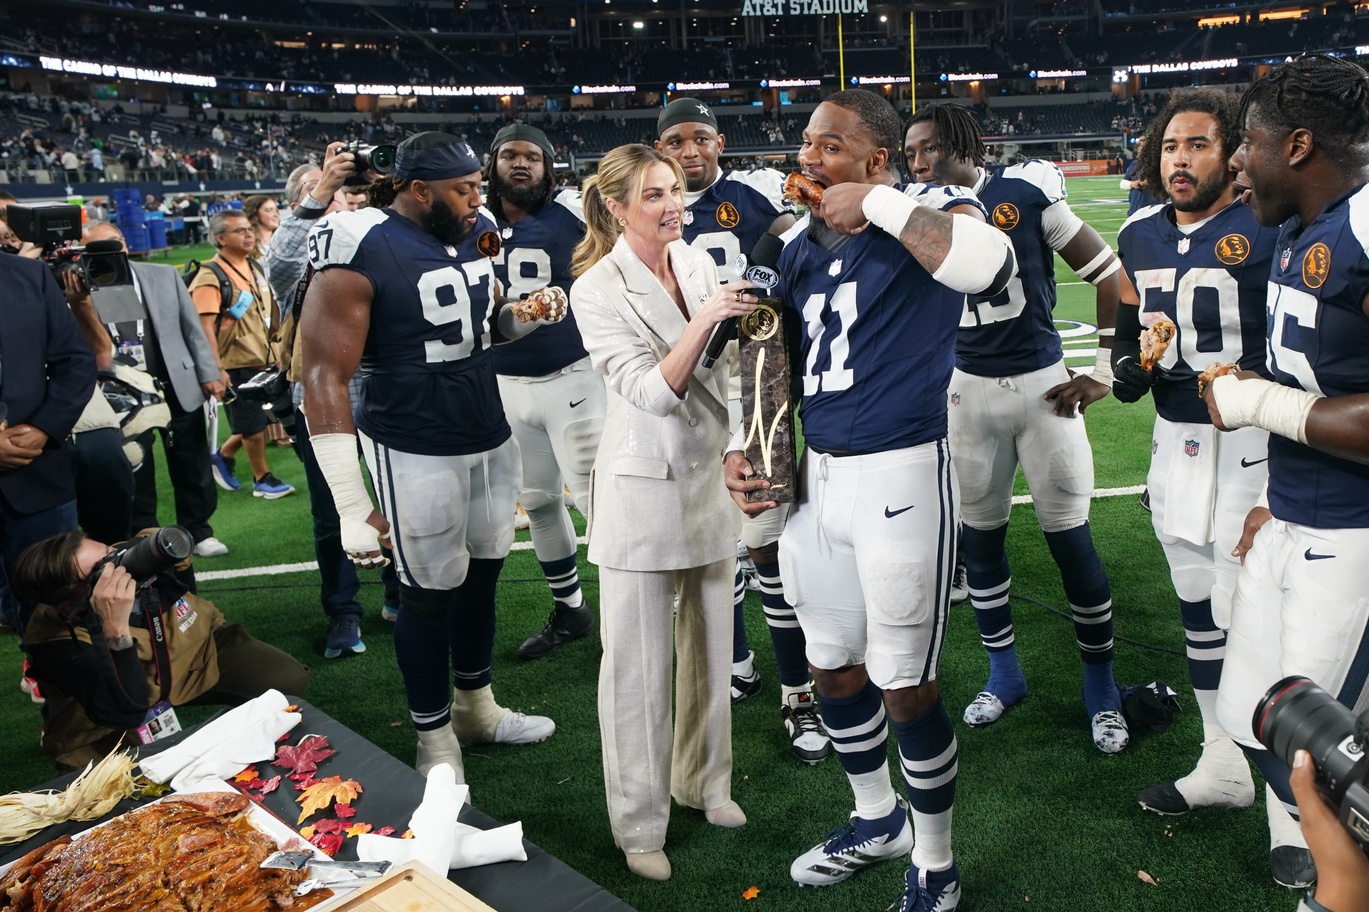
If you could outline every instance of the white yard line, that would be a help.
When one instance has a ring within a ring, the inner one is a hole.
[[[204,582],[290,574],[318,571],[318,564],[313,561],[296,563],[271,565],[225,570],[196,571],[197,582]],[[1138,495],[1145,489],[1144,485],[1094,490],[1093,498],[1101,498]],[[517,541],[511,546],[514,551],[532,550],[531,541]],[[1013,505],[1023,505],[1032,503],[1031,495],[1019,495],[1012,498]],[[582,536],[576,540],[581,545],[586,544],[586,539]]]

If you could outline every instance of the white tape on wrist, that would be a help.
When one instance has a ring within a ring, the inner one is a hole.
[[[1223,424],[1232,429],[1243,427],[1257,427],[1307,445],[1306,423],[1311,410],[1319,398],[1314,394],[1259,378],[1241,380],[1233,375],[1218,377],[1213,383],[1213,397]]]
[[[357,437],[352,434],[323,434],[311,436],[309,441],[321,471],[327,481],[339,515],[343,547],[345,551],[359,553],[380,551],[379,532],[366,522],[375,508],[366,490],[359,462]]]
[[[1093,380],[1103,384],[1110,388],[1115,378],[1112,370],[1110,349],[1099,348],[1098,353],[1091,376]]]
[[[887,185],[878,185],[867,194],[862,203],[862,212],[870,222],[896,238],[900,236],[912,213],[919,204],[912,198]]]

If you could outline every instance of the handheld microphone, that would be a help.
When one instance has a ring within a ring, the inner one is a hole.
[[[741,276],[767,292],[778,283],[778,275],[774,268],[784,248],[783,240],[766,232],[757,242],[749,258],[750,266]],[[708,343],[701,363],[703,368],[710,369],[721,355],[729,341],[736,337],[740,317],[732,317],[716,325]]]

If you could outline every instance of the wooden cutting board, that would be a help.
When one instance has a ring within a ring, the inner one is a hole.
[[[417,862],[411,862],[390,872],[384,877],[349,894],[337,905],[326,905],[327,912],[495,912],[494,909],[446,879],[434,875],[428,867]]]

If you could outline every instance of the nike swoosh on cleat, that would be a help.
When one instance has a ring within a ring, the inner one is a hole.
[[[580,400],[569,403],[569,407],[573,409],[574,408],[586,401],[587,397]]]
[[[886,505],[884,512],[885,518],[893,518],[911,509],[916,505],[912,505],[900,509],[891,511]]]
[[[1337,556],[1336,555],[1326,554],[1314,554],[1310,548],[1305,551],[1304,556],[1306,560],[1314,560],[1331,559]]]
[[[1249,461],[1243,457],[1241,460],[1241,466],[1244,468],[1249,468],[1268,461],[1268,457],[1264,457],[1266,458]]]

